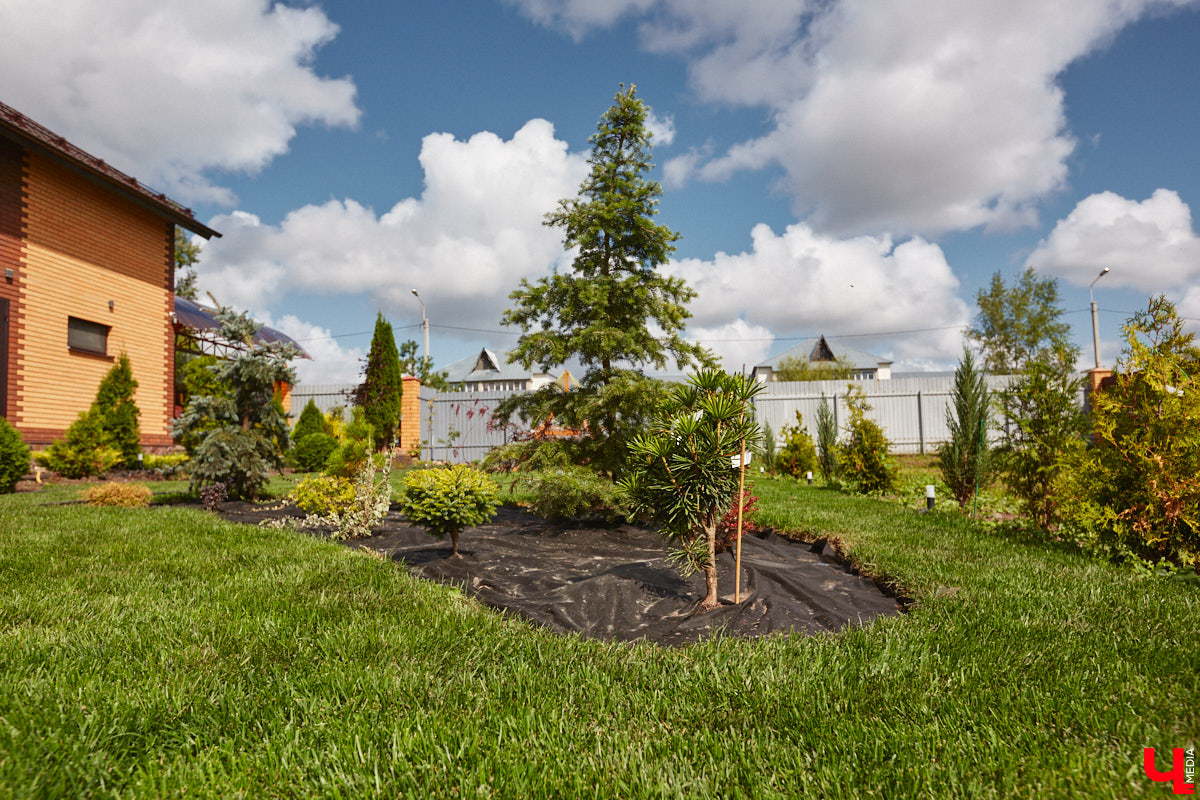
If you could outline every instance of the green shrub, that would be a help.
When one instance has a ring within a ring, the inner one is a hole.
[[[19,432],[4,418],[0,416],[0,493],[11,493],[14,489],[17,482],[30,470],[30,448],[24,442]]]
[[[819,471],[823,480],[831,481],[839,476],[839,466],[837,440],[838,434],[836,420],[828,399],[823,395],[817,411],[817,449],[818,453],[817,462]]]
[[[328,517],[345,512],[352,506],[355,496],[354,485],[349,479],[333,476],[319,475],[306,478],[299,483],[289,495],[289,499],[308,514],[324,517]]]
[[[431,534],[440,538],[450,535],[452,543],[452,554],[457,555],[459,536],[464,528],[481,524],[489,520],[498,505],[498,486],[483,473],[467,465],[456,465],[451,467],[410,472],[404,478],[404,489],[399,501],[401,512],[414,523],[426,528]]]
[[[311,397],[304,407],[291,433],[291,440],[297,444],[306,436],[314,433],[329,434],[329,426],[325,416],[319,409]]]
[[[530,439],[525,441],[513,442],[494,448],[486,454],[481,463],[481,468],[487,472],[514,472],[537,471],[566,466],[574,463],[574,453],[573,442],[562,439]]]
[[[374,428],[367,420],[363,408],[353,407],[350,422],[343,427],[341,440],[337,447],[332,450],[326,462],[326,473],[350,479],[362,470],[370,454],[374,452]]]
[[[815,470],[817,466],[817,457],[815,445],[804,425],[801,412],[795,411],[796,426],[784,426],[782,430],[783,444],[776,458],[775,467],[780,473],[795,477],[802,477],[809,471]]]
[[[839,450],[839,467],[843,476],[852,482],[858,492],[864,494],[881,494],[895,491],[899,467],[889,456],[890,443],[878,425],[864,416],[871,408],[861,387],[850,384],[846,404],[850,414],[850,422],[848,426],[848,439]]]
[[[965,507],[979,487],[987,484],[992,461],[992,452],[987,440],[991,400],[984,373],[976,369],[974,358],[970,350],[964,346],[962,359],[955,373],[952,405],[946,409],[946,420],[951,438],[938,449],[939,465],[943,479],[961,508]]]
[[[106,445],[117,449],[122,454],[121,464],[128,468],[137,467],[137,456],[141,451],[138,419],[140,412],[134,400],[134,395],[139,383],[134,379],[128,354],[121,353],[116,362],[100,383],[93,407],[98,414]]]
[[[372,427],[380,446],[388,446],[395,437],[399,428],[402,412],[403,376],[393,330],[391,325],[379,312],[364,371],[363,381],[355,391],[355,406],[362,410],[365,419]]]
[[[56,440],[36,459],[45,467],[67,478],[75,479],[102,474],[123,461],[122,451],[108,445],[99,412],[94,408],[82,414],[69,426],[62,440]]]
[[[390,477],[391,471],[391,453],[369,457],[353,480],[353,498],[349,508],[340,514],[333,515],[336,525],[335,538],[343,539],[369,536],[373,527],[384,519],[390,507],[392,493]]]
[[[89,487],[82,492],[81,497],[89,506],[100,506],[134,508],[143,508],[149,506],[152,498],[152,492],[149,487],[138,483],[119,483],[114,482],[100,484]]]
[[[172,471],[177,470],[190,462],[191,458],[185,453],[177,453],[173,454],[146,454],[143,459],[143,467],[148,470]]]
[[[631,514],[628,502],[619,487],[610,480],[583,467],[573,466],[562,466],[538,473],[532,483],[533,498],[530,504],[530,510],[537,515],[550,520],[562,520],[585,516],[598,516],[612,521],[629,518]]]
[[[291,457],[296,469],[302,472],[317,472],[323,470],[332,453],[338,446],[337,440],[331,436],[324,433],[311,433],[297,440],[292,452]]]
[[[272,440],[262,431],[254,429],[247,430],[236,426],[225,426],[209,431],[197,449],[193,459],[191,485],[194,492],[209,484],[224,484],[227,497],[249,499],[255,499],[268,479],[270,472],[278,463],[278,453]]]

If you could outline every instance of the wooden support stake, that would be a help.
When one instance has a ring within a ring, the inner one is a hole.
[[[743,528],[744,486],[745,464],[746,460],[745,439],[743,438],[741,444],[741,453],[739,467],[739,492],[737,498],[738,511],[737,518],[735,573],[735,604],[740,603],[740,575],[741,553],[741,540]]]

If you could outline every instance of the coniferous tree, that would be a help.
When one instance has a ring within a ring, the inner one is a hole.
[[[829,481],[838,476],[839,470],[838,450],[837,443],[838,433],[836,421],[832,408],[826,397],[823,395],[818,407],[816,419],[817,433],[817,464],[823,480]]]
[[[328,434],[328,428],[326,418],[317,406],[314,399],[310,398],[304,407],[292,431],[291,439],[298,443],[304,436],[314,433]]]
[[[391,324],[379,312],[365,369],[363,382],[356,390],[354,403],[363,409],[366,420],[374,430],[378,447],[387,447],[396,436],[399,428],[402,409],[403,378],[397,349]]]
[[[656,272],[670,257],[679,234],[653,221],[662,189],[646,177],[652,166],[651,135],[646,126],[646,108],[632,86],[619,92],[591,138],[590,172],[576,197],[562,200],[556,210],[548,214],[544,224],[563,229],[565,248],[579,248],[569,273],[548,276],[531,283],[525,279],[510,296],[516,305],[504,313],[503,324],[520,326],[524,332],[510,358],[528,369],[536,364],[547,370],[576,358],[586,371],[580,383],[568,393],[552,385],[534,393],[516,396],[497,410],[502,419],[517,413],[529,420],[541,420],[552,414],[559,423],[586,430],[581,453],[613,474],[624,460],[627,440],[648,420],[661,391],[640,372],[644,367],[664,368],[672,361],[679,370],[694,362],[711,365],[712,357],[698,345],[686,342],[681,335],[689,313],[685,306],[696,294],[680,279]]]
[[[939,462],[943,479],[961,507],[965,507],[977,487],[987,482],[992,460],[987,438],[990,414],[990,395],[984,373],[978,370],[971,349],[964,347],[962,359],[955,373],[952,406],[946,410],[946,421],[951,437],[940,449]]]
[[[122,462],[125,466],[136,466],[138,455],[141,451],[139,421],[140,412],[133,398],[139,384],[133,376],[130,358],[122,352],[114,365],[101,381],[93,407],[99,416],[101,429],[107,443],[121,452]]]

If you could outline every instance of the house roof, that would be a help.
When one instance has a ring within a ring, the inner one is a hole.
[[[839,358],[847,360],[854,369],[876,369],[881,366],[892,365],[892,361],[848,346],[839,340],[820,336],[803,340],[792,347],[756,365],[756,369],[762,367],[777,370],[784,359],[800,359],[806,361],[831,361]]]
[[[507,360],[508,353],[504,351],[495,351],[485,348],[477,355],[465,358],[446,367],[447,378],[448,383],[462,383],[472,381],[490,381],[505,380],[520,381],[529,380],[534,373],[518,364],[509,364]]]
[[[192,211],[87,152],[6,104],[0,102],[0,136],[34,147],[52,159],[74,170],[85,177],[98,183],[165,217],[172,222],[207,239],[221,234],[197,221]]]
[[[221,328],[216,319],[217,311],[176,295],[175,299],[175,315],[176,323],[179,327],[186,328],[199,345],[201,352],[223,352],[234,347],[213,333]],[[256,344],[267,344],[274,343],[289,344],[298,350],[302,358],[311,358],[303,348],[287,335],[263,325],[253,336]]]

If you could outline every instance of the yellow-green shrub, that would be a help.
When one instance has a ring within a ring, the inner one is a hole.
[[[303,479],[289,495],[290,500],[307,513],[321,517],[344,514],[352,505],[355,498],[354,485],[350,479],[335,476],[319,475]]]
[[[152,492],[149,487],[138,483],[123,483],[114,482],[94,485],[84,490],[81,497],[89,506],[125,507],[129,508],[148,507],[151,501]]]

